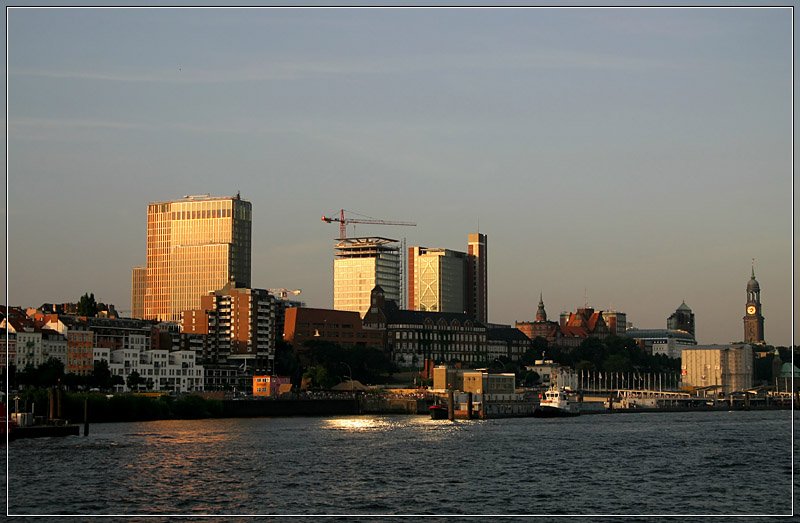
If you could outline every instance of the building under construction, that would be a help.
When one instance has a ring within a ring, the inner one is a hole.
[[[341,238],[335,246],[333,295],[334,301],[333,309],[357,312],[363,317],[370,307],[370,294],[375,285],[382,288],[387,299],[399,301],[401,286],[401,271],[400,248],[397,240],[380,237]]]

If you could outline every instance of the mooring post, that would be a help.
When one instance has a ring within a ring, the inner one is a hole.
[[[455,419],[454,393],[452,389],[448,389],[448,419],[453,422]]]
[[[89,430],[88,413],[88,396],[84,398],[84,428],[83,433],[84,437],[89,435],[88,434]]]
[[[467,399],[467,419],[472,419],[473,417],[473,394],[472,392],[468,392]]]
[[[62,419],[62,397],[63,393],[59,384],[56,389],[56,405],[57,403],[56,415],[57,419]]]
[[[49,404],[48,419],[52,421],[55,417],[55,403],[54,398],[53,389],[51,386],[48,390],[48,402]]]

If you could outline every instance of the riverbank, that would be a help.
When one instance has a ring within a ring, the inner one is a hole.
[[[280,417],[303,416],[327,416],[369,414],[383,415],[396,414],[414,415],[428,414],[432,400],[426,398],[398,397],[364,394],[355,396],[343,395],[333,395],[329,397],[299,397],[284,399],[210,399],[195,395],[173,396],[145,396],[133,394],[108,395],[93,393],[66,393],[64,397],[60,420],[83,423],[84,401],[88,401],[88,422],[93,423],[219,418]],[[789,410],[791,405],[733,405],[721,404],[686,407],[628,408],[615,408],[610,410],[598,402],[590,402],[581,406],[582,415],[720,411],[767,410]],[[42,415],[47,413],[46,396],[34,403],[37,417],[44,419]]]

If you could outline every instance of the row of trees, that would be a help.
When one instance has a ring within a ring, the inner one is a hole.
[[[20,370],[15,370],[12,366],[12,372],[10,376],[10,382],[13,388],[28,387],[35,387],[46,388],[60,384],[71,390],[89,389],[96,388],[103,391],[111,390],[116,386],[126,384],[130,389],[135,390],[143,388],[152,389],[154,385],[152,379],[146,379],[140,376],[138,372],[134,371],[129,374],[126,379],[118,375],[112,375],[107,361],[101,360],[95,363],[92,372],[88,375],[78,375],[74,373],[65,373],[64,363],[55,358],[50,358],[37,367],[30,364]]]
[[[358,346],[354,347],[345,347],[332,342],[312,340],[304,343],[298,350],[293,350],[290,345],[280,342],[277,347],[275,365],[277,374],[291,376],[293,385],[298,387],[303,379],[310,379],[312,387],[327,389],[350,378],[366,383],[376,383],[384,381],[396,370],[385,351],[379,348]]]

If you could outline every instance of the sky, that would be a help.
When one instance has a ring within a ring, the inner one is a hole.
[[[253,205],[252,285],[256,287],[302,289],[301,299],[314,307],[332,307],[332,247],[339,228],[319,219],[343,209],[380,219],[414,221],[417,227],[358,225],[354,234],[402,238],[410,245],[466,250],[467,235],[478,230],[488,236],[489,320],[500,324],[533,319],[541,291],[550,318],[584,305],[622,311],[637,328],[665,328],[667,318],[684,300],[694,311],[699,343],[739,342],[753,257],[760,286],[767,343],[790,345],[792,326],[792,12],[784,9],[14,9],[8,10],[8,237],[8,289],[10,305],[29,306],[77,300],[85,291],[121,310],[130,309],[131,266],[144,265],[147,202],[174,199],[187,194],[241,195]]]

